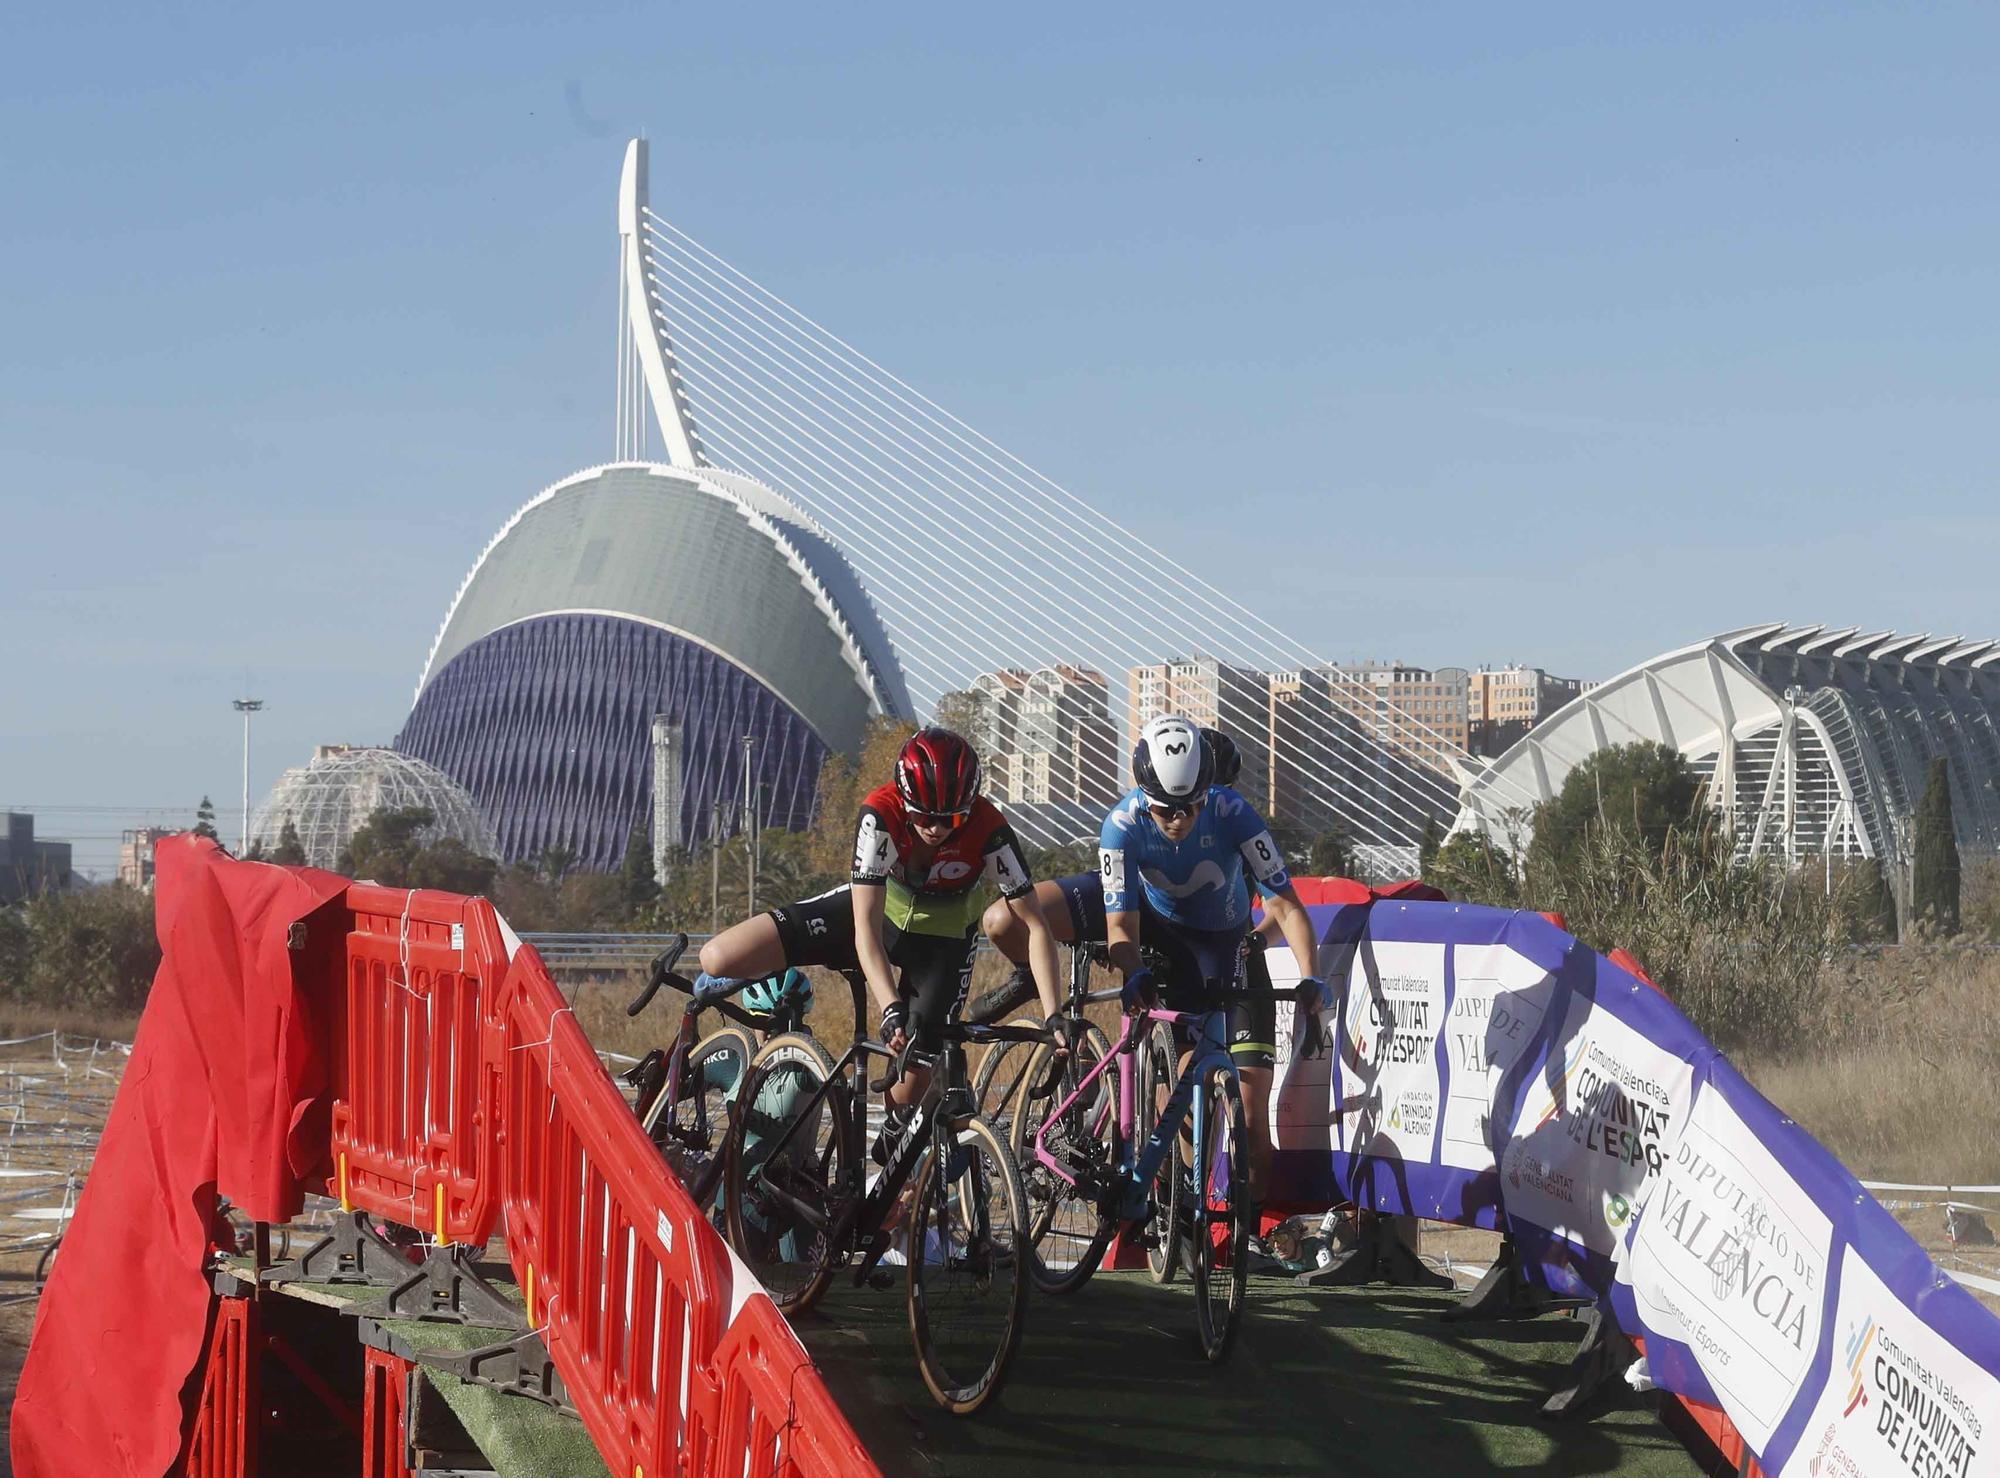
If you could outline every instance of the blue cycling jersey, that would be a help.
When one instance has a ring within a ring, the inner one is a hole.
[[[1247,876],[1268,896],[1290,885],[1284,859],[1257,810],[1231,787],[1212,786],[1189,834],[1177,844],[1168,840],[1155,823],[1142,790],[1134,788],[1108,814],[1100,835],[1100,871],[1107,914],[1136,910],[1138,889],[1142,887],[1148,904],[1163,917],[1197,930],[1239,929],[1250,915]]]

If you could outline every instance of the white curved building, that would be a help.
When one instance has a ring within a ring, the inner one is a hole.
[[[586,868],[612,868],[625,854],[636,825],[653,820],[656,867],[674,844],[691,847],[738,830],[751,803],[761,825],[801,830],[810,823],[819,772],[831,754],[857,751],[869,716],[909,717],[911,709],[900,662],[855,569],[813,517],[764,482],[712,466],[701,445],[645,264],[646,145],[637,139],[626,152],[617,208],[620,240],[616,461],[566,477],[526,502],[493,538],[460,584],[430,651],[397,746],[460,779],[495,823],[502,859],[513,862],[562,847]],[[649,408],[668,461],[647,460]]]
[[[418,834],[425,843],[451,836],[484,857],[498,854],[494,831],[464,787],[431,765],[393,749],[374,747],[322,746],[307,766],[287,769],[254,812],[249,829],[250,849],[267,854],[277,850],[288,822],[296,829],[309,866],[332,870],[356,830],[377,812],[422,807],[430,811],[434,820]]]
[[[1956,830],[1961,848],[2000,849],[2000,642],[1777,623],[1735,630],[1643,663],[1572,700],[1467,781],[1454,831],[1482,830],[1500,840],[1529,833],[1527,810],[1557,793],[1570,770],[1600,748],[1647,739],[1674,747],[1710,780],[1710,801],[1728,812],[1743,850],[1794,859],[1824,854],[1906,860],[1909,822],[1935,756],[1948,759]]]
[[[651,797],[652,725],[657,717],[681,727],[681,836],[706,837],[716,802],[737,809],[743,795],[744,736],[752,736],[753,780],[767,824],[802,828],[808,819],[819,769],[830,753],[854,751],[870,714],[906,715],[910,705],[890,642],[849,564],[814,521],[781,495],[752,479],[719,470],[636,462],[595,467],[557,482],[521,507],[490,542],[460,586],[431,649],[398,746],[461,779],[495,821],[503,856],[512,861],[560,844],[589,866],[613,866]]]

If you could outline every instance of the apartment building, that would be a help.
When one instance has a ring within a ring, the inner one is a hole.
[[[1095,670],[1060,663],[1032,671],[1014,668],[979,675],[966,690],[945,695],[938,705],[939,720],[965,734],[979,752],[987,773],[987,793],[1001,805],[1069,803],[1109,807],[1123,787],[1124,755],[1112,718],[1107,678]]]
[[[1468,675],[1468,748],[1473,755],[1496,758],[1556,709],[1582,694],[1587,686],[1582,680],[1556,677],[1539,668],[1512,666],[1496,668],[1484,667]]]
[[[1243,772],[1236,787],[1262,809],[1270,806],[1270,678],[1262,671],[1235,666],[1211,657],[1193,656],[1132,668],[1127,703],[1128,732],[1136,734],[1146,721],[1167,713],[1178,713],[1203,726],[1218,728],[1234,740],[1243,758]]]

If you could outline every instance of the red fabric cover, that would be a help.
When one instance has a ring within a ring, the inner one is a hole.
[[[1305,877],[1294,875],[1291,880],[1301,902],[1307,905],[1359,905],[1378,899],[1429,901],[1447,901],[1447,894],[1418,880],[1404,880],[1377,889],[1351,879],[1335,877]]]
[[[164,953],[125,1074],[86,1185],[41,1302],[11,1417],[11,1450],[17,1478],[54,1478],[81,1473],[157,1477],[174,1465],[183,1444],[184,1392],[203,1357],[212,1292],[203,1271],[218,1190],[258,1220],[284,1221],[302,1206],[301,1176],[325,1158],[330,1053],[326,1030],[294,985],[288,926],[344,892],[346,880],[328,873],[230,861],[214,843],[189,835],[164,841],[157,848],[156,928]]]

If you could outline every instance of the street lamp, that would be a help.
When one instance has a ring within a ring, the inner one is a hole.
[[[249,816],[249,751],[251,715],[263,709],[265,701],[247,698],[232,699],[234,709],[243,715],[244,730],[243,734],[242,813],[238,855],[242,856],[247,852]]]

